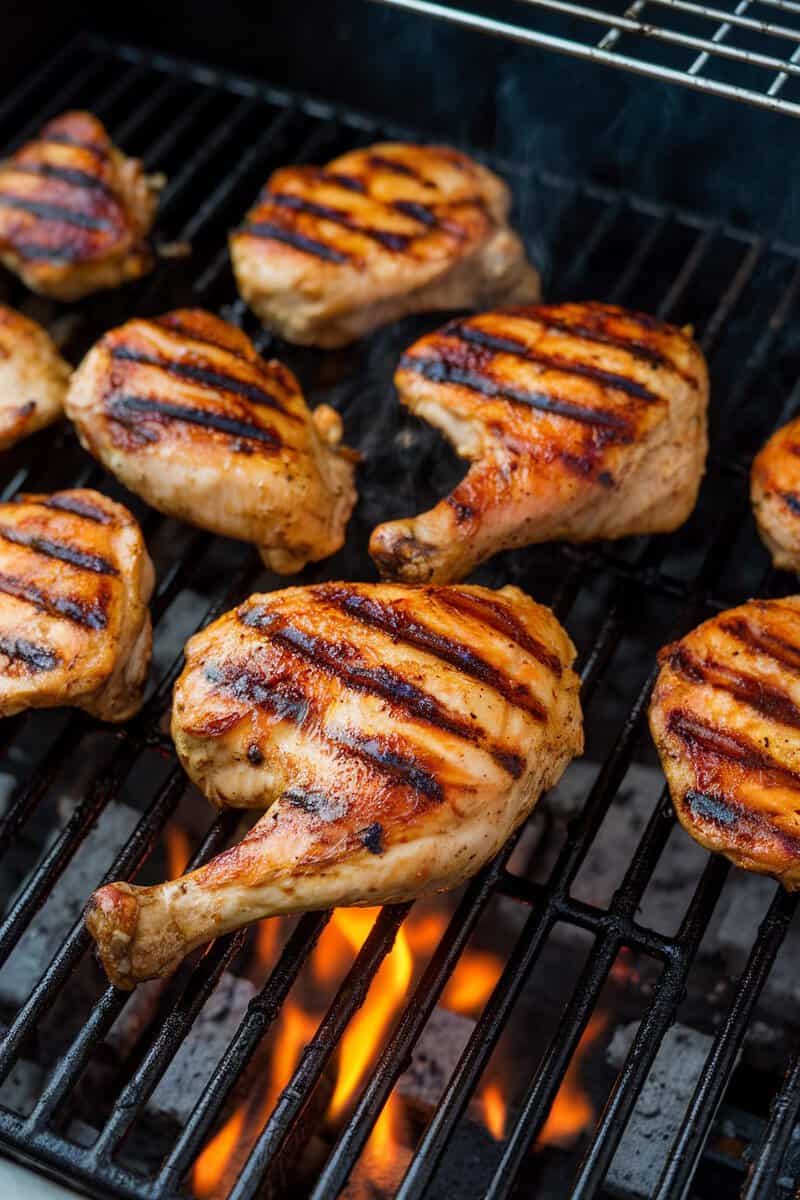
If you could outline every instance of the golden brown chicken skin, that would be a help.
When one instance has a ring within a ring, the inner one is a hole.
[[[9,307],[0,305],[0,450],[6,450],[22,439],[57,420],[63,411],[63,403],[71,371],[47,332],[35,322]]]
[[[582,747],[582,726],[573,645],[551,612],[516,589],[446,588],[334,583],[254,596],[188,642],[185,671],[176,685],[172,729],[180,759],[193,780],[215,804],[268,809],[241,843],[179,880],[148,888],[111,883],[94,894],[86,918],[110,978],[120,988],[171,971],[192,948],[264,916],[343,905],[369,905],[398,901],[458,886],[495,854]]]
[[[688,333],[641,314],[597,302],[514,308],[456,320],[414,344],[401,360],[394,379],[403,405],[442,431],[472,466],[456,489],[427,513],[377,526],[369,550],[382,575],[410,582],[461,580],[494,552],[552,540],[576,542],[674,530],[684,522],[694,507],[707,453],[706,416],[709,383],[704,358]]]
[[[6,717],[25,709],[69,705],[79,707],[103,720],[120,722],[138,710],[150,662],[151,626],[147,605],[154,583],[153,569],[137,524],[125,508],[91,489],[77,489],[45,495],[26,495],[0,506],[0,716]]]
[[[127,157],[113,145],[102,123],[89,112],[73,111],[55,118],[0,166],[0,260],[32,290],[67,302],[101,289],[112,288],[150,271],[154,260],[146,242],[156,212],[157,193],[138,160]]]
[[[67,416],[74,422],[83,445],[130,489],[162,511],[223,535],[255,542],[266,564],[279,573],[290,573],[337,550],[343,544],[346,525],[355,500],[353,454],[339,445],[343,426],[336,412],[324,404],[310,414],[294,374],[276,360],[264,361],[241,330],[202,310],[179,310],[157,319],[131,321],[105,335],[75,372],[66,403]]]
[[[478,163],[449,147],[388,143],[352,151],[321,167],[288,167],[273,173],[241,227],[230,238],[231,257],[240,292],[262,321],[291,342],[337,347],[408,313],[536,300],[539,295],[538,273],[526,262],[524,245],[508,224],[510,193],[502,180]]]
[[[768,441],[754,460],[751,473],[751,501],[760,537],[769,551],[775,566],[783,570],[800,572],[800,417],[778,430]]]
[[[716,616],[659,653],[661,668],[650,709],[650,727],[661,758],[678,818],[686,830],[705,847],[724,854],[739,867],[776,877],[790,891],[800,886],[800,596],[777,600],[755,600]]]

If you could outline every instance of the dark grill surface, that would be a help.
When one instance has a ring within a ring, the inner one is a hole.
[[[329,1156],[313,1196],[338,1195],[468,940],[495,896],[504,895],[525,914],[515,945],[405,1174],[399,1194],[406,1200],[426,1194],[522,989],[541,966],[541,954],[557,922],[589,931],[593,946],[546,1051],[515,1108],[487,1195],[508,1196],[545,1119],[614,962],[624,946],[661,964],[657,987],[641,1000],[641,1024],[580,1165],[573,1196],[597,1195],[664,1033],[674,1020],[697,950],[731,871],[721,858],[707,858],[677,932],[668,935],[639,923],[636,915],[675,822],[664,793],[653,796],[651,816],[607,909],[573,896],[574,882],[634,760],[654,762],[644,725],[656,648],[703,617],[755,594],[788,593],[793,581],[771,572],[757,541],[747,503],[747,467],[766,433],[794,412],[800,349],[792,337],[800,279],[800,249],[620,191],[553,177],[544,164],[498,164],[515,189],[517,219],[544,271],[547,298],[615,300],[693,327],[712,364],[712,459],[697,512],[677,535],[582,548],[546,547],[500,556],[477,576],[492,586],[515,581],[555,609],[579,645],[590,758],[602,765],[547,879],[508,871],[510,848],[468,886]],[[105,121],[116,143],[168,176],[157,226],[160,241],[190,241],[192,256],[162,261],[154,275],[129,288],[83,301],[70,353],[80,354],[102,330],[135,313],[157,313],[180,304],[202,304],[257,332],[234,290],[224,240],[272,169],[286,162],[323,161],[351,146],[398,134],[365,117],[138,49],[86,38],[66,48],[0,105],[0,137],[11,149],[64,107],[87,106]],[[0,823],[0,861],[20,852],[27,868],[7,891],[0,929],[0,965],[5,963],[101,813],[127,796],[140,818],[127,842],[108,846],[106,880],[136,877],[189,788],[171,750],[164,719],[180,664],[164,651],[164,626],[190,589],[194,597],[189,633],[256,590],[281,585],[259,565],[254,551],[178,525],[125,497],[141,520],[160,575],[153,606],[157,642],[153,678],[142,713],[112,735],[69,817],[59,824],[48,807],[55,782],[87,766],[100,726],[80,713],[28,714],[6,721],[0,733],[5,769],[17,778]],[[234,1087],[278,1013],[329,916],[312,913],[299,921],[166,1158],[146,1176],[121,1163],[119,1150],[221,975],[243,951],[245,934],[221,939],[171,981],[154,1025],[93,1146],[83,1148],[63,1134],[61,1116],[89,1061],[128,1001],[88,963],[96,997],[79,1014],[69,1051],[53,1059],[29,1116],[0,1108],[0,1141],[9,1153],[97,1195],[161,1199],[181,1195],[196,1155],[216,1128]],[[348,442],[362,449],[361,500],[344,552],[301,578],[373,578],[365,543],[375,521],[426,506],[455,476],[455,465],[434,434],[399,413],[390,387],[391,369],[412,338],[442,322],[436,316],[406,320],[348,350],[327,355],[257,340],[295,367],[313,404],[325,398],[343,412]],[[672,1146],[656,1195],[661,1200],[686,1194],[763,986],[794,913],[795,901],[777,888]],[[408,910],[384,908],[259,1136],[231,1195],[251,1198],[287,1143]],[[80,450],[70,430],[59,425],[6,456],[3,495],[87,484],[122,493]],[[10,1017],[0,1044],[0,1076],[6,1079],[89,952],[89,940],[78,920],[22,1006]],[[750,1179],[738,1178],[745,1197],[774,1195],[800,1102],[800,1067],[795,1056],[762,1130]],[[192,856],[194,866],[227,844],[237,817],[227,812],[214,820]],[[20,773],[17,747],[34,744],[36,765]],[[9,280],[5,296],[20,304],[23,290]]]

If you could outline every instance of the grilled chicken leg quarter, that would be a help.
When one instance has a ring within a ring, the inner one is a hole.
[[[0,260],[32,290],[65,301],[75,300],[99,289],[112,288],[148,272],[154,260],[145,239],[153,223],[157,202],[156,182],[145,175],[139,160],[128,158],[114,146],[101,122],[89,112],[75,111],[56,117],[0,167]]]
[[[703,356],[687,333],[641,314],[597,302],[511,309],[454,321],[414,344],[402,359],[394,379],[403,405],[442,431],[471,466],[460,485],[428,513],[384,524],[374,529],[369,549],[382,575],[410,582],[449,582],[463,578],[494,552],[553,540],[577,542],[673,530],[686,520],[694,507],[707,453],[706,415],[709,382]]]
[[[121,988],[170,972],[190,950],[245,923],[278,913],[403,900],[458,886],[493,856],[582,747],[582,728],[573,645],[553,615],[515,588],[409,588],[401,585],[325,584],[255,596],[188,642],[186,669],[176,685],[172,729],[180,759],[193,779],[215,804],[268,809],[241,843],[181,879],[149,888],[113,883],[95,893],[86,916],[110,979]]]
[[[76,705],[102,720],[120,722],[138,710],[150,662],[151,628],[148,606],[155,575],[138,526],[127,509],[92,490],[78,489],[46,495],[24,495],[14,502],[0,505],[0,716],[6,717],[27,708]]]
[[[65,406],[84,446],[129,488],[160,510],[222,535],[255,542],[266,564],[279,573],[290,573],[337,550],[344,542],[345,528],[355,499],[353,455],[339,444],[343,428],[337,412],[323,404],[310,414],[295,376],[279,362],[261,360],[248,337],[235,327],[202,310],[178,310],[156,320],[133,320],[103,336],[75,373]]]
[[[411,313],[538,300],[539,276],[526,260],[524,245],[507,223],[511,196],[504,182],[484,167],[449,147],[386,143],[346,153],[321,168],[313,166],[288,167],[273,173],[243,224],[229,239],[233,267],[240,293],[264,323],[292,342],[331,347],[343,345],[375,328]]]
[[[754,460],[751,475],[751,499],[758,530],[762,540],[770,552],[775,567],[800,573],[800,417],[778,430],[769,440]]]
[[[800,595],[779,600],[753,601],[711,619],[660,653],[661,669],[650,709],[650,726],[666,774],[677,815],[688,832],[705,847],[723,853],[740,867],[775,876],[789,891],[800,888],[800,606]]]
[[[10,308],[0,305],[0,450],[7,449],[23,438],[52,423],[61,415],[71,367],[62,359],[48,333],[35,322]]]

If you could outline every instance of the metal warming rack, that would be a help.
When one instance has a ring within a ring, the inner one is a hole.
[[[507,16],[497,16],[498,5],[441,4],[430,0],[379,0],[384,4],[482,33],[562,53],[765,108],[794,115],[800,114],[800,5],[792,0],[734,0],[712,5],[686,0],[634,0],[617,13],[613,6],[560,0],[511,0],[502,7]]]
[[[705,490],[715,502],[673,537],[578,549],[554,546],[501,558],[493,581],[504,582],[506,570],[568,623],[579,644],[588,736],[634,609],[659,604],[661,641],[743,597],[724,582],[741,538],[749,539],[759,565],[761,594],[781,589],[756,548],[747,503],[747,464],[755,448],[797,405],[787,331],[800,294],[800,249],[626,193],[503,164],[516,196],[520,225],[547,260],[551,299],[589,295],[641,307],[676,322],[692,321],[712,367],[715,446]],[[398,1194],[405,1200],[425,1195],[523,988],[536,971],[551,930],[558,921],[587,931],[595,941],[569,1002],[508,1128],[489,1192],[493,1200],[507,1196],[543,1124],[620,948],[629,947],[661,963],[659,982],[640,1010],[641,1024],[592,1135],[572,1192],[582,1200],[597,1195],[663,1037],[673,1021],[703,935],[731,871],[724,859],[708,856],[676,933],[668,935],[640,923],[636,913],[675,823],[669,805],[656,795],[648,824],[607,908],[574,898],[573,885],[644,738],[643,718],[653,678],[652,658],[626,681],[627,710],[548,879],[539,883],[507,870],[508,850],[471,882],[392,1032],[317,1181],[313,1200],[336,1197],[357,1162],[375,1122],[464,948],[493,897],[504,895],[526,915],[512,952],[411,1160]],[[66,46],[0,105],[0,135],[10,148],[63,108],[85,104],[104,120],[116,142],[169,176],[158,221],[162,235],[194,243],[189,264],[169,263],[115,300],[131,311],[159,311],[174,304],[173,273],[183,271],[181,301],[203,304],[248,325],[228,269],[223,240],[271,169],[286,162],[323,160],[352,145],[396,134],[373,119],[215,70],[92,36]],[[60,1130],[59,1117],[89,1061],[129,998],[111,987],[99,990],[66,1054],[51,1062],[35,1106],[26,1118],[0,1107],[0,1144],[6,1152],[99,1197],[159,1200],[178,1197],[200,1149],[217,1127],[233,1088],[273,1023],[329,916],[311,913],[300,920],[164,1161],[147,1177],[119,1162],[120,1148],[223,973],[241,951],[243,934],[222,938],[172,984],[157,1025],[93,1146],[79,1146]],[[109,848],[105,880],[135,877],[188,787],[162,726],[180,659],[164,666],[141,714],[119,731],[111,761],[98,767],[78,807],[45,847],[0,918],[0,966],[5,963],[102,812],[114,804],[145,749],[156,747],[170,766],[164,781],[144,797],[140,821],[124,845]],[[777,887],[671,1147],[654,1200],[682,1197],[693,1177],[764,984],[797,905]],[[231,1194],[237,1200],[253,1197],[292,1134],[409,910],[402,906],[384,908],[262,1129]],[[69,429],[50,430],[16,452],[1,495],[82,484],[113,485],[80,451]],[[97,722],[73,713],[13,795],[0,822],[0,858],[25,833],[58,773],[78,759]],[[6,1076],[90,949],[79,920],[0,1038],[0,1080]],[[387,389],[397,344],[380,332],[353,353],[337,396],[351,439],[370,447],[371,403]],[[800,1106],[800,1057],[794,1052],[741,1189],[746,1200],[774,1194]],[[152,610],[157,639],[170,604],[192,583],[214,538],[194,532],[160,579]],[[200,626],[267,581],[252,549],[241,547],[238,565],[208,592]],[[192,856],[195,866],[222,848],[237,818],[228,812],[214,820]],[[304,576],[306,580],[367,571],[361,547]],[[0,736],[5,757],[41,713],[4,721]],[[597,618],[581,625],[578,602],[600,580],[607,600]],[[294,356],[313,400],[318,356],[312,351]],[[387,459],[372,465],[368,454],[363,486],[375,496]],[[103,296],[85,305],[86,320],[109,324]],[[144,510],[145,533],[153,539],[165,519]],[[351,538],[363,543],[366,527],[356,525]]]

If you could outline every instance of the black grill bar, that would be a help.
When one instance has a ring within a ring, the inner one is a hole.
[[[714,1117],[733,1069],[746,1030],[759,996],[797,907],[797,898],[779,889],[763,922],[746,967],[734,992],[734,998],[706,1061],[691,1102],[669,1154],[654,1200],[677,1200],[682,1196],[695,1170]]]
[[[333,1200],[357,1165],[371,1131],[491,898],[502,895],[528,909],[522,930],[407,1170],[398,1194],[406,1199],[425,1194],[451,1145],[458,1124],[555,924],[563,921],[592,933],[595,941],[574,992],[507,1132],[488,1192],[496,1200],[510,1194],[557,1093],[617,954],[623,946],[658,960],[661,974],[576,1177],[573,1196],[597,1196],[663,1037],[673,1020],[705,929],[732,870],[721,859],[708,859],[675,935],[660,934],[636,920],[637,910],[675,823],[665,792],[659,796],[623,879],[608,906],[590,905],[570,893],[642,741],[643,719],[655,675],[641,668],[641,686],[547,880],[537,884],[506,869],[513,844],[470,883],[389,1035],[313,1189],[313,1200]],[[196,300],[250,329],[255,324],[234,292],[224,240],[272,169],[284,162],[312,162],[375,138],[409,138],[409,131],[379,126],[373,118],[160,54],[91,37],[58,54],[0,106],[0,127],[16,146],[67,104],[97,111],[122,146],[164,113],[151,145],[137,150],[150,170],[168,172],[156,236],[168,234],[196,245],[188,285]],[[542,190],[548,212],[594,214],[554,263],[552,293],[559,297],[590,296],[634,304],[653,271],[660,271],[660,293],[645,304],[661,318],[696,322],[702,347],[713,356],[715,415],[733,423],[783,344],[800,294],[800,247],[769,242],[750,231],[601,185],[562,179],[542,168],[501,163],[513,186]],[[128,998],[108,985],[47,1079],[27,1119],[0,1108],[0,1144],[100,1197],[176,1200],[202,1146],[223,1118],[236,1086],[276,1019],[331,914],[302,916],[159,1169],[147,1179],[115,1161],[120,1148],[225,969],[234,970],[244,935],[222,938],[167,985],[136,1065],[92,1148],[81,1149],[56,1132],[60,1114]],[[589,724],[638,602],[665,605],[676,634],[733,601],[716,593],[735,540],[746,527],[748,461],[714,449],[708,471],[730,489],[730,505],[718,527],[703,532],[699,566],[683,577],[669,562],[682,537],[643,539],[638,547],[552,547],[559,578],[549,599],[563,621],[578,621],[579,600],[599,575],[608,585],[602,613],[580,645],[583,699]],[[410,909],[404,905],[384,908],[256,1139],[231,1194],[239,1200],[255,1196],[299,1122]],[[172,759],[172,746],[161,726],[181,661],[177,656],[88,788],[85,797],[38,861],[0,922],[0,963],[14,948],[101,812],[115,803],[130,771],[149,747]],[[795,900],[778,893],[756,941],[670,1153],[658,1200],[684,1195],[693,1177],[763,985],[795,909]],[[91,943],[79,920],[0,1040],[0,1080],[6,1077],[38,1024],[56,1002]],[[0,855],[18,837],[96,722],[80,714],[70,717],[0,818]],[[55,428],[21,450],[0,495],[106,481],[89,461],[66,481],[53,470],[65,451],[76,454],[70,431]],[[186,777],[174,763],[101,882],[135,878],[185,795]],[[744,1194],[751,1200],[773,1187],[800,1107],[800,1068],[795,1055],[775,1101]],[[157,631],[170,606],[194,581],[215,540],[200,531],[187,537],[181,556],[163,573],[152,606]],[[201,626],[245,596],[264,571],[252,553],[197,611]],[[170,306],[168,263],[130,291],[129,314]],[[205,861],[229,842],[238,818],[227,811],[212,822],[190,865]],[[692,287],[706,269],[723,286],[694,313]],[[0,752],[7,752],[35,715],[3,723]],[[763,421],[765,431],[797,409],[796,387]],[[603,265],[622,238],[624,271],[608,278]],[[357,356],[348,404],[356,402],[367,366]],[[766,573],[759,595],[785,591],[780,575]],[[163,519],[151,513],[143,524],[148,538],[162,531]],[[759,279],[782,279],[769,293]],[[305,578],[327,578],[325,564]],[[320,360],[305,357],[312,378]],[[537,579],[522,580],[538,598]]]

